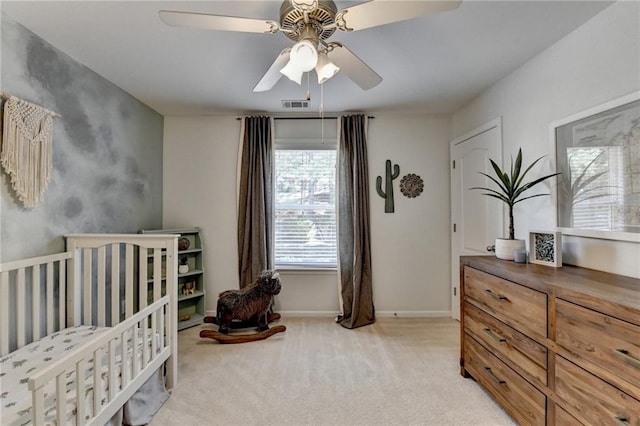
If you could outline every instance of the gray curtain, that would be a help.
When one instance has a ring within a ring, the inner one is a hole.
[[[273,189],[274,185],[273,170],[273,152],[272,119],[267,116],[257,116],[255,117],[243,117],[242,122],[243,130],[241,138],[241,152],[238,209],[238,247],[239,269],[239,285],[241,289],[254,281],[263,269],[272,269],[273,249]]]
[[[371,266],[369,198],[366,135],[367,117],[361,114],[340,117],[339,130],[340,136],[338,154],[338,252],[339,272],[338,277],[342,308],[342,313],[336,321],[343,326],[350,329],[370,324],[375,321],[375,311],[373,303]]]

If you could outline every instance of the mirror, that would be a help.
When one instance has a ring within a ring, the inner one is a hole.
[[[640,242],[640,94],[635,93],[552,124],[552,131],[555,139],[557,171],[563,173],[557,177],[556,199],[558,226],[564,234]]]

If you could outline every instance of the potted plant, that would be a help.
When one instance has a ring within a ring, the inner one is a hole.
[[[189,272],[188,257],[187,255],[182,255],[179,257],[179,261],[178,272],[182,274],[187,273]]]
[[[524,196],[525,192],[540,183],[552,177],[559,175],[561,173],[555,173],[547,175],[526,183],[523,183],[524,178],[536,163],[541,160],[544,156],[537,159],[522,172],[522,150],[519,149],[515,162],[511,159],[510,174],[502,170],[494,161],[489,159],[497,178],[482,172],[479,173],[488,178],[497,185],[497,189],[481,187],[476,187],[470,188],[487,191],[484,195],[499,199],[508,206],[509,214],[509,238],[497,238],[495,244],[495,249],[496,257],[507,260],[513,260],[515,250],[525,248],[525,240],[515,240],[515,233],[513,215],[513,209],[514,205],[524,200],[550,194],[537,194],[529,196]]]

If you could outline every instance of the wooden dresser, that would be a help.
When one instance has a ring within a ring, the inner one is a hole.
[[[557,268],[500,260],[492,256],[462,256],[461,261],[461,375],[472,377],[489,392],[502,407],[521,425],[587,425],[640,426],[640,280],[572,266]]]

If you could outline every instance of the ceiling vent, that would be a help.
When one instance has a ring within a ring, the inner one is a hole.
[[[288,109],[290,109],[295,108],[293,109],[309,108],[309,103],[311,103],[307,100],[283,100],[282,102],[283,108]]]

